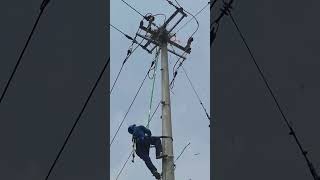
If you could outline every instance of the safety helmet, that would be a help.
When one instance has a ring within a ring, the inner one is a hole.
[[[136,125],[134,123],[132,126],[131,124],[128,128],[128,132],[131,134],[133,134],[134,130],[134,128]]]

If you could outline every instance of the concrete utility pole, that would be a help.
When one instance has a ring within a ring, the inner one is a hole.
[[[172,132],[171,113],[170,92],[170,88],[168,60],[168,52],[170,52],[181,58],[185,59],[186,58],[174,51],[170,50],[166,47],[170,44],[187,53],[192,52],[190,47],[192,40],[192,38],[189,39],[187,45],[184,47],[170,40],[172,36],[171,33],[174,28],[179,24],[183,18],[187,16],[184,12],[182,8],[176,7],[176,10],[166,22],[162,26],[154,30],[150,27],[154,20],[153,16],[146,17],[146,19],[149,19],[149,25],[146,27],[143,26],[143,22],[140,23],[140,28],[151,35],[149,36],[145,35],[137,34],[137,36],[143,38],[148,41],[145,45],[139,45],[144,49],[150,53],[157,47],[159,46],[161,50],[161,70],[162,102],[162,137],[171,137],[162,139],[163,153],[165,156],[162,160],[162,180],[174,180],[174,166],[173,143]],[[183,16],[168,30],[166,29],[171,20],[180,13]],[[147,49],[149,45],[154,45],[151,49]]]
[[[162,100],[162,135],[172,137],[172,133],[171,112],[170,94],[169,83],[169,76],[168,59],[167,42],[165,37],[168,35],[164,34],[161,44],[160,49],[161,47],[161,68]],[[167,157],[162,159],[162,170],[163,174],[162,179],[165,180],[174,180],[174,173],[173,169],[174,167],[173,150],[173,146],[172,139],[163,139],[163,154],[167,155]]]

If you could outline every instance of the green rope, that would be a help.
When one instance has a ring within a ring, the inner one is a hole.
[[[149,128],[150,120],[151,109],[152,107],[153,97],[155,84],[156,74],[157,67],[159,56],[159,50],[160,49],[156,50],[155,59],[156,59],[155,64],[155,66],[153,74],[153,83],[151,93],[151,95],[149,107],[148,117],[147,126],[145,127]]]

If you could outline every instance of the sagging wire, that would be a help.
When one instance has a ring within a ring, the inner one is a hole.
[[[176,159],[175,159],[171,168],[173,171],[176,169],[176,163],[185,151],[187,148],[188,147],[189,147],[191,143],[189,142],[182,150]]]
[[[130,159],[130,157],[134,155],[134,150],[132,150],[128,157],[123,165],[121,169],[117,175],[116,180],[118,180],[118,179],[122,173],[123,171],[123,170],[127,164],[129,159]],[[150,119],[147,124],[149,124],[153,118],[159,107],[161,103],[161,101],[159,101],[159,102]],[[134,162],[134,159],[131,161]]]
[[[98,78],[93,86],[93,87],[90,92],[90,93],[87,98],[83,106],[74,123],[65,140],[57,155],[50,168],[46,176],[45,180],[49,180],[48,179],[52,172],[61,155],[71,136],[74,131],[74,130],[76,126],[80,120],[83,113],[90,100],[93,95],[93,94],[102,78],[105,71],[110,62],[110,56],[104,65],[101,72],[100,73]]]
[[[230,8],[230,9],[232,8],[231,5],[233,2],[233,0],[232,0],[228,3],[225,3],[224,1],[224,5],[222,9],[220,9],[221,11],[220,15],[218,16],[210,26],[212,27],[210,31],[210,46],[212,46],[216,38],[217,33],[219,29],[221,19],[226,15],[228,14],[227,9]],[[211,7],[212,8],[214,4],[217,1],[215,1]]]
[[[144,40],[143,38],[139,44],[138,42],[138,44],[132,51],[133,44],[136,42],[137,32],[138,34],[140,29],[138,29],[134,38],[133,38],[126,34],[122,32],[122,31],[110,24],[113,27],[123,34],[129,39],[132,39],[132,43],[129,47],[127,51],[127,54],[125,58],[122,63],[121,67],[117,75],[115,80],[109,93],[110,94],[111,94],[117,82],[120,75],[125,64],[129,58],[136,50],[143,41]]]
[[[186,59],[185,57],[184,59],[180,57],[179,57],[175,64],[173,68],[173,78],[170,83],[169,87],[171,88],[169,89],[173,89],[175,80],[178,73],[179,68],[180,68]],[[177,64],[178,63],[179,63],[178,67],[175,69],[174,69]],[[187,53],[185,52],[181,55],[183,56]],[[181,62],[179,61],[182,59],[183,59]]]
[[[181,66],[182,68],[184,73],[186,76],[188,80],[188,81],[197,97],[198,100],[202,108],[206,115],[208,120],[209,120],[209,124],[211,121],[211,118],[206,109],[204,106],[204,105],[201,99],[194,86],[192,82],[187,73],[187,72],[183,66],[182,64]],[[209,125],[210,128],[210,124]]]
[[[127,164],[129,159],[130,159],[130,157],[134,155],[134,150],[132,150],[127,159],[123,165],[117,176],[116,180],[118,180],[118,179],[122,173],[123,171],[123,170]],[[161,102],[161,100],[160,100],[157,105],[156,108],[153,113],[151,117],[147,123],[147,125],[150,124],[151,120],[152,121],[155,114],[160,106]],[[180,153],[180,157],[181,155],[181,154],[184,152]],[[189,146],[190,142],[189,144],[186,146]],[[134,162],[134,160],[131,161]],[[185,147],[184,149],[186,149]]]
[[[17,61],[13,70],[9,78],[1,95],[0,100],[0,104],[1,104],[7,91],[12,80],[20,64],[24,54],[28,46],[31,39],[32,38],[36,28],[43,14],[45,9],[49,3],[51,1],[49,0],[43,0],[40,7],[40,11],[36,20],[31,31],[23,48],[19,56],[18,61]]]
[[[213,23],[217,26],[215,28],[213,24],[212,29],[210,32],[210,46],[212,46],[216,38],[217,33],[219,28],[219,23]]]
[[[174,34],[175,35],[184,27],[194,19],[194,17],[195,17],[201,13],[210,3],[209,1],[207,4],[194,15],[195,16],[190,19],[177,30]]]
[[[167,19],[166,15],[162,13],[160,13],[152,15],[155,17],[158,16],[163,16],[164,18],[164,23],[165,23]]]
[[[151,65],[144,78],[139,87],[137,92],[134,97],[125,115],[118,128],[117,129],[117,130],[111,141],[110,146],[110,148],[113,143],[117,135],[125,120],[136,99],[136,98],[140,91],[146,79],[147,78],[150,71],[154,65],[155,61],[156,60],[152,61]]]
[[[132,40],[132,42],[129,48],[128,48],[126,57],[123,62],[119,71],[114,82],[110,91],[109,94],[111,94],[117,82],[120,75],[125,64],[129,58],[138,47],[141,46],[143,48],[145,48],[141,45],[144,40],[143,38],[140,42],[135,41],[138,35],[138,34],[141,30],[139,27],[136,33],[134,38],[132,38],[128,35],[124,33],[120,30],[112,25],[112,27],[113,27],[121,33],[125,35],[127,38]],[[152,14],[151,13],[147,13],[144,17],[147,17],[143,19],[147,19],[148,21],[151,16],[152,18]],[[132,50],[133,46],[136,42],[137,46]],[[151,27],[150,20],[149,22],[149,26]],[[142,19],[140,23],[144,22],[142,21],[144,20]],[[147,31],[145,35],[149,34],[148,33]]]
[[[293,137],[295,141],[298,146],[300,151],[304,158],[307,164],[309,170],[314,180],[320,180],[320,176],[317,173],[314,167],[314,166],[307,156],[308,152],[303,148],[301,143],[297,136],[295,131],[293,127],[289,122],[280,105],[280,104],[271,88],[267,80],[267,79],[263,73],[254,56],[253,57],[253,53],[249,47],[245,38],[244,37],[231,12],[230,9],[232,9],[231,5],[233,1],[234,0],[230,0],[230,2],[228,3],[224,2],[224,9],[220,9],[224,12],[223,13],[230,17],[245,46],[247,49],[259,73],[275,103],[283,119],[289,130],[289,135]]]
[[[156,76],[157,69],[159,57],[160,49],[159,47],[156,52],[155,58],[155,62],[153,76],[152,78],[153,80],[151,94],[150,102],[149,107],[148,117],[147,122],[148,122],[146,127],[149,128],[150,116],[152,106],[153,98],[155,84]]]
[[[149,79],[153,79],[156,73],[157,62],[158,62],[160,51],[161,50],[157,49],[155,54],[155,58],[154,59],[156,60],[156,64],[155,65],[151,70],[155,70],[154,71],[152,76],[150,76],[150,71],[148,75]]]
[[[198,30],[200,25],[199,24],[198,20],[195,15],[194,15],[185,9],[183,8],[184,11],[193,17],[193,20],[194,18],[197,24],[197,27],[195,31],[194,31],[190,37],[193,37],[194,35]],[[182,7],[178,2],[177,0],[175,0],[175,1],[180,8],[182,8]]]

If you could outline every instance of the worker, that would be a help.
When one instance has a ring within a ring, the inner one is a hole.
[[[156,159],[159,159],[164,157],[163,153],[162,152],[162,147],[160,137],[154,137],[149,129],[143,126],[137,126],[134,124],[130,126],[129,125],[128,132],[133,135],[132,136],[133,141],[136,143],[136,153],[145,163],[148,168],[156,179],[160,179],[161,177],[156,168],[153,164],[149,156],[150,145],[154,145],[156,150]]]

